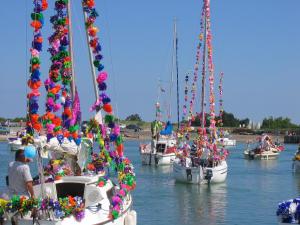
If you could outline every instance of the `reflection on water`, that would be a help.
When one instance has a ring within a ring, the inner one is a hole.
[[[180,224],[210,225],[219,224],[224,222],[226,214],[227,198],[227,194],[226,183],[222,184],[210,185],[195,185],[177,184],[176,182],[176,195],[178,199],[178,212],[180,212]]]
[[[259,168],[269,170],[274,168],[277,167],[278,163],[278,160],[277,159],[267,160],[252,160],[244,159],[244,163],[245,167],[249,167],[251,168],[252,166],[256,168]]]

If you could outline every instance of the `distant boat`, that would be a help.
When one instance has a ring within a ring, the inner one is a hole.
[[[141,144],[140,146],[140,150],[141,160],[143,165],[170,165],[174,162],[176,155],[175,155],[177,143],[176,137],[174,136],[173,131],[172,125],[168,122],[164,131],[168,129],[168,133],[161,131],[157,139],[154,138],[150,143],[146,144]]]
[[[263,160],[268,160],[277,159],[280,153],[285,148],[280,145],[273,144],[271,138],[267,135],[262,135],[259,139],[259,140],[255,147],[251,149],[250,148],[250,143],[248,143],[247,148],[244,152],[244,155],[245,159],[254,160],[254,159]]]
[[[223,138],[218,138],[217,141],[219,145],[228,146],[236,146],[236,140],[228,138],[229,137],[225,137]]]

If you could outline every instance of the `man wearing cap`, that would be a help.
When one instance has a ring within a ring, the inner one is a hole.
[[[30,169],[27,163],[31,160],[30,159],[25,157],[24,150],[21,149],[16,151],[15,156],[15,161],[9,163],[8,170],[8,188],[11,195],[22,195],[29,196],[33,198],[34,197],[33,184],[33,180],[30,171]]]

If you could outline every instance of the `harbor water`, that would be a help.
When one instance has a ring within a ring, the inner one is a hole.
[[[142,166],[141,163],[138,148],[140,143],[136,141],[129,141],[125,143],[125,151],[127,156],[134,163],[137,180],[137,189],[133,192],[134,204],[134,208],[137,212],[138,216],[138,224],[143,225],[228,225],[277,224],[276,212],[277,204],[281,201],[296,197],[300,191],[300,177],[292,173],[292,158],[297,148],[297,145],[286,145],[286,150],[282,152],[277,160],[267,161],[248,161],[243,158],[243,151],[246,145],[242,143],[238,143],[237,147],[229,148],[230,154],[228,158],[228,174],[227,181],[223,184],[207,186],[189,185],[175,183],[172,174],[172,167],[167,166],[161,167],[156,167]],[[7,165],[9,161],[13,160],[14,156],[8,149],[7,143],[0,143],[0,187],[5,189],[5,178],[7,171]]]

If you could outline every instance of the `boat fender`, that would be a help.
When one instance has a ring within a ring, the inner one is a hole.
[[[191,169],[186,169],[186,173],[187,179],[188,181],[192,181],[192,173]]]
[[[136,225],[137,223],[137,214],[135,210],[131,210],[126,216],[124,221],[124,225]]]
[[[213,177],[213,171],[211,169],[207,169],[206,172],[205,178],[208,182],[209,183],[210,182],[212,177]]]

